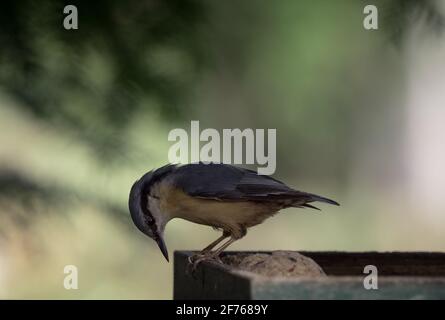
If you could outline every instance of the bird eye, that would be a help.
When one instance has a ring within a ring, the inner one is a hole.
[[[152,225],[155,223],[154,219],[153,219],[149,217],[145,217],[146,223],[151,226]]]

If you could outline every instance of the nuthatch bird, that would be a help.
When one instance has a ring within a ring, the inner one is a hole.
[[[195,262],[207,258],[218,258],[219,254],[231,244],[246,235],[247,228],[260,224],[266,219],[272,216],[282,209],[291,207],[319,209],[310,204],[316,201],[339,205],[335,201],[313,194],[294,190],[283,183],[269,176],[259,175],[253,171],[225,164],[209,164],[197,163],[179,166],[170,164],[145,174],[132,186],[129,197],[129,208],[132,219],[137,228],[156,242],[167,261],[169,260],[167,248],[163,237],[166,224],[173,218],[181,218],[196,223],[209,226],[223,231],[223,235],[203,249],[195,258]],[[217,245],[227,238],[229,239],[216,250],[212,251]]]

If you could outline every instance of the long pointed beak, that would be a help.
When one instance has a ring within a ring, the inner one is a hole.
[[[169,261],[168,251],[166,246],[162,235],[160,235],[156,240],[159,247],[163,255],[167,261],[168,263]]]

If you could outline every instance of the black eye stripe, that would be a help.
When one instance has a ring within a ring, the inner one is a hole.
[[[151,227],[155,224],[155,221],[151,213],[147,208],[148,202],[146,197],[141,197],[141,207],[144,214],[144,218],[146,223]]]
[[[155,221],[151,215],[151,213],[148,209],[147,211],[148,215],[145,216],[145,220],[148,226],[151,230],[153,235],[153,239],[158,239],[159,237],[157,229],[155,222]]]

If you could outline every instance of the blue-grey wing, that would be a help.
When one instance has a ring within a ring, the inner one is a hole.
[[[254,171],[225,164],[206,164],[199,163],[182,166],[177,168],[174,173],[174,181],[175,185],[189,195],[195,197],[224,200],[239,201],[264,201],[289,200],[302,200],[302,202],[321,201],[327,202],[331,201],[322,197],[314,198],[315,195],[295,190],[281,182],[268,176],[259,175]]]

